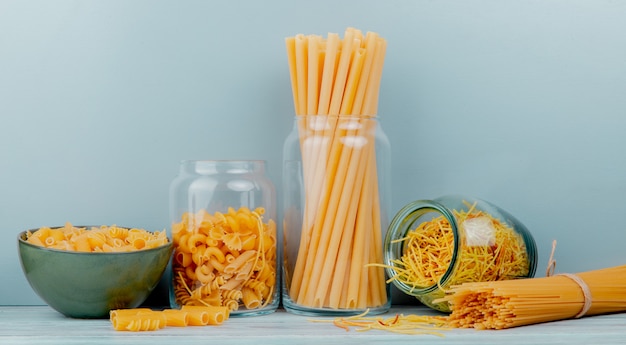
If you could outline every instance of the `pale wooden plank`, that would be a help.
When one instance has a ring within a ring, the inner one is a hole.
[[[489,345],[524,344],[626,344],[626,314],[608,315],[561,321],[497,331],[453,330],[444,332],[444,338],[430,335],[401,335],[377,331],[359,332],[352,331],[347,332],[330,324],[311,322],[309,317],[290,314],[280,310],[270,315],[240,318],[232,318],[222,325],[218,326],[178,328],[171,327],[153,332],[127,333],[113,330],[108,320],[78,320],[65,317],[46,306],[1,306],[0,311],[0,344],[80,344],[88,345],[124,343],[132,345],[136,344],[169,345],[183,342],[190,345],[211,343],[220,344],[349,344],[354,343],[365,344],[410,343],[441,344]],[[395,307],[386,316],[391,316],[397,313],[431,314],[429,310],[423,307]]]

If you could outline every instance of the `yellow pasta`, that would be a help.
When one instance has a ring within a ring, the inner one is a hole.
[[[135,332],[140,331],[152,331],[166,327],[167,320],[165,315],[161,313],[147,309],[139,308],[141,309],[113,310],[110,313],[110,320],[114,329],[118,331],[131,331]]]
[[[180,222],[172,225],[172,234],[174,245],[173,276],[173,289],[177,304],[181,306],[226,306],[234,311],[242,307],[249,309],[249,306],[262,307],[272,300],[272,293],[264,290],[259,304],[250,304],[242,300],[243,296],[242,290],[248,282],[258,280],[260,276],[266,281],[276,277],[276,225],[272,219],[263,224],[262,217],[265,211],[262,207],[252,211],[245,207],[235,209],[231,207],[225,213],[217,212],[210,214],[205,210],[199,210],[195,214],[187,213],[183,214]],[[274,284],[265,283],[274,291]]]
[[[75,237],[74,238],[75,247],[76,251],[85,252],[89,252],[93,249],[92,248],[89,242],[87,235],[83,234]]]
[[[253,309],[257,308],[261,306],[261,296],[256,293],[253,289],[245,287],[243,287],[242,290],[242,300],[247,309]]]
[[[373,263],[382,263],[382,227],[377,174],[374,126],[377,113],[378,95],[387,41],[374,32],[363,33],[355,28],[347,28],[342,40],[337,33],[329,33],[325,40],[315,35],[288,37],[286,43],[296,115],[303,117],[298,119],[305,195],[301,233],[296,258],[287,257],[286,261],[294,264],[285,278],[290,299],[303,306],[315,308],[342,309],[357,309],[381,307],[388,303],[383,268],[366,265]]]
[[[341,317],[330,320],[311,320],[314,322],[323,322],[332,323],[337,327],[344,329],[348,332],[352,327],[359,331],[377,330],[410,335],[433,335],[443,337],[442,331],[449,330],[453,328],[449,323],[446,316],[440,316],[403,314],[399,314],[389,317],[384,317],[380,316],[374,317],[367,317],[368,312],[367,310],[361,314],[347,317]]]
[[[189,317],[187,312],[179,309],[164,309],[163,312],[166,318],[166,326],[181,327],[185,327],[189,325]]]
[[[521,235],[504,223],[485,212],[473,210],[473,206],[467,211],[454,211],[457,222],[463,226],[477,222],[488,222],[490,226],[482,228],[494,229],[492,234],[467,234],[462,240],[457,255],[457,262],[453,275],[445,282],[441,282],[442,278],[451,265],[454,254],[454,237],[451,225],[443,215],[421,223],[416,228],[409,231],[404,238],[396,241],[405,243],[402,258],[392,260],[392,268],[396,274],[387,281],[398,280],[412,289],[421,289],[436,285],[443,288],[421,297],[421,301],[429,303],[433,300],[444,296],[446,287],[466,282],[503,280],[527,277],[529,272],[528,257],[524,241]],[[449,311],[447,305],[435,306],[442,311]],[[479,235],[486,235],[479,239],[470,237]]]
[[[130,331],[134,332],[145,331],[154,331],[169,326],[177,327],[196,326],[219,325],[229,318],[229,310],[225,307],[193,306],[184,306],[180,309],[166,309],[159,311],[152,310],[148,308],[120,309],[110,311],[110,320],[114,329],[118,331]]]
[[[182,306],[180,310],[190,313],[205,313],[208,320],[207,324],[212,325],[216,325],[222,323],[229,318],[230,314],[230,310],[228,308],[221,306]]]
[[[244,252],[226,266],[224,268],[224,273],[229,274],[231,274],[239,271],[248,261],[249,260],[251,260],[255,258],[257,254],[255,250],[249,250]]]
[[[498,330],[560,320],[573,319],[589,316],[626,312],[626,296],[623,292],[626,287],[626,265],[622,265],[572,274],[559,274],[536,278],[475,282],[468,282],[452,286],[444,297],[434,303],[447,302],[451,305],[451,314],[443,316],[421,315],[407,315],[399,314],[392,318],[366,317],[366,313],[352,317],[330,320],[314,320],[318,322],[333,322],[335,326],[348,330],[355,328],[360,331],[371,330],[381,330],[391,332],[409,334],[428,334],[443,335],[440,331],[456,328],[466,328]]]
[[[169,242],[165,230],[153,232],[149,232],[143,229],[131,228],[133,229],[124,228],[113,225],[87,228],[85,227],[76,227],[68,222],[63,227],[55,228],[43,227],[33,232],[28,232],[26,241],[32,244],[45,247],[69,251],[90,252],[123,252],[141,250],[159,247]]]

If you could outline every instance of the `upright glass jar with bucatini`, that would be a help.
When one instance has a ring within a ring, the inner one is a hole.
[[[174,250],[171,267],[170,306],[176,309],[184,305],[205,305],[228,306],[231,316],[259,315],[274,312],[279,304],[277,237],[275,191],[272,182],[265,176],[265,161],[235,161],[190,160],[181,162],[178,176],[172,182],[170,188],[171,235],[174,245]]]
[[[283,154],[284,162],[283,170],[284,213],[283,228],[284,248],[282,301],[286,310],[297,314],[330,315],[353,315],[367,312],[373,314],[386,312],[390,305],[389,291],[382,266],[382,238],[388,224],[390,151],[389,143],[380,125],[378,116],[378,96],[386,48],[386,40],[374,32],[365,32],[349,27],[342,38],[336,33],[329,33],[327,37],[300,34],[286,39],[286,44],[296,117],[292,132],[285,141]]]
[[[536,269],[537,251],[535,242],[530,232],[521,222],[502,209],[484,200],[456,195],[450,195],[431,200],[419,200],[408,204],[399,211],[391,222],[385,241],[385,265],[387,274],[398,289],[408,295],[414,296],[425,305],[439,311],[451,312],[449,304],[437,300],[444,297],[447,287],[468,282],[482,282],[533,277]]]
[[[376,117],[345,115],[334,116],[309,115],[297,117],[294,123],[294,130],[285,142],[284,161],[284,217],[283,304],[287,311],[299,314],[318,315],[354,315],[368,311],[371,315],[386,312],[390,305],[390,291],[385,281],[383,262],[383,243],[384,233],[389,223],[389,185],[390,179],[389,143]]]

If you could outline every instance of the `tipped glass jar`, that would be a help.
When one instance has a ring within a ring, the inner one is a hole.
[[[533,277],[536,269],[537,251],[535,242],[531,234],[523,224],[507,212],[488,202],[475,198],[453,195],[430,200],[419,200],[408,204],[397,213],[391,223],[385,239],[385,265],[387,274],[398,289],[408,295],[414,296],[425,305],[433,309],[445,312],[451,312],[449,304],[437,300],[445,295],[445,291],[448,287],[466,282],[493,281]]]
[[[389,223],[390,145],[376,117],[360,115],[306,115],[296,117],[292,133],[285,141],[283,174],[284,210],[283,231],[284,245],[282,302],[286,310],[296,314],[319,315],[354,315],[368,311],[371,315],[386,312],[390,306],[389,289],[385,281],[383,263],[383,237]]]
[[[170,189],[171,236],[174,244],[174,251],[171,267],[170,306],[175,309],[183,305],[205,305],[228,306],[231,316],[257,315],[271,313],[277,309],[279,302],[278,268],[275,192],[273,184],[265,175],[265,161],[232,161],[190,160],[181,162],[178,176],[171,182]]]

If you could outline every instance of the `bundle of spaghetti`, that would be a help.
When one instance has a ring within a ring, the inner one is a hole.
[[[382,262],[382,246],[378,183],[376,164],[374,126],[378,103],[378,94],[387,42],[375,32],[367,32],[365,36],[358,29],[348,28],[342,40],[336,33],[329,33],[327,38],[316,35],[299,34],[286,40],[292,88],[296,114],[304,118],[298,122],[303,166],[305,203],[299,248],[289,287],[290,298],[302,306],[349,309],[379,306],[386,303],[384,272],[380,267],[367,267],[368,263]]]
[[[448,295],[440,300],[451,303],[452,312],[448,318],[448,322],[452,327],[484,329],[502,329],[559,320],[626,311],[626,265],[625,265],[572,274],[558,274],[546,277],[499,281],[466,283],[451,287]]]

